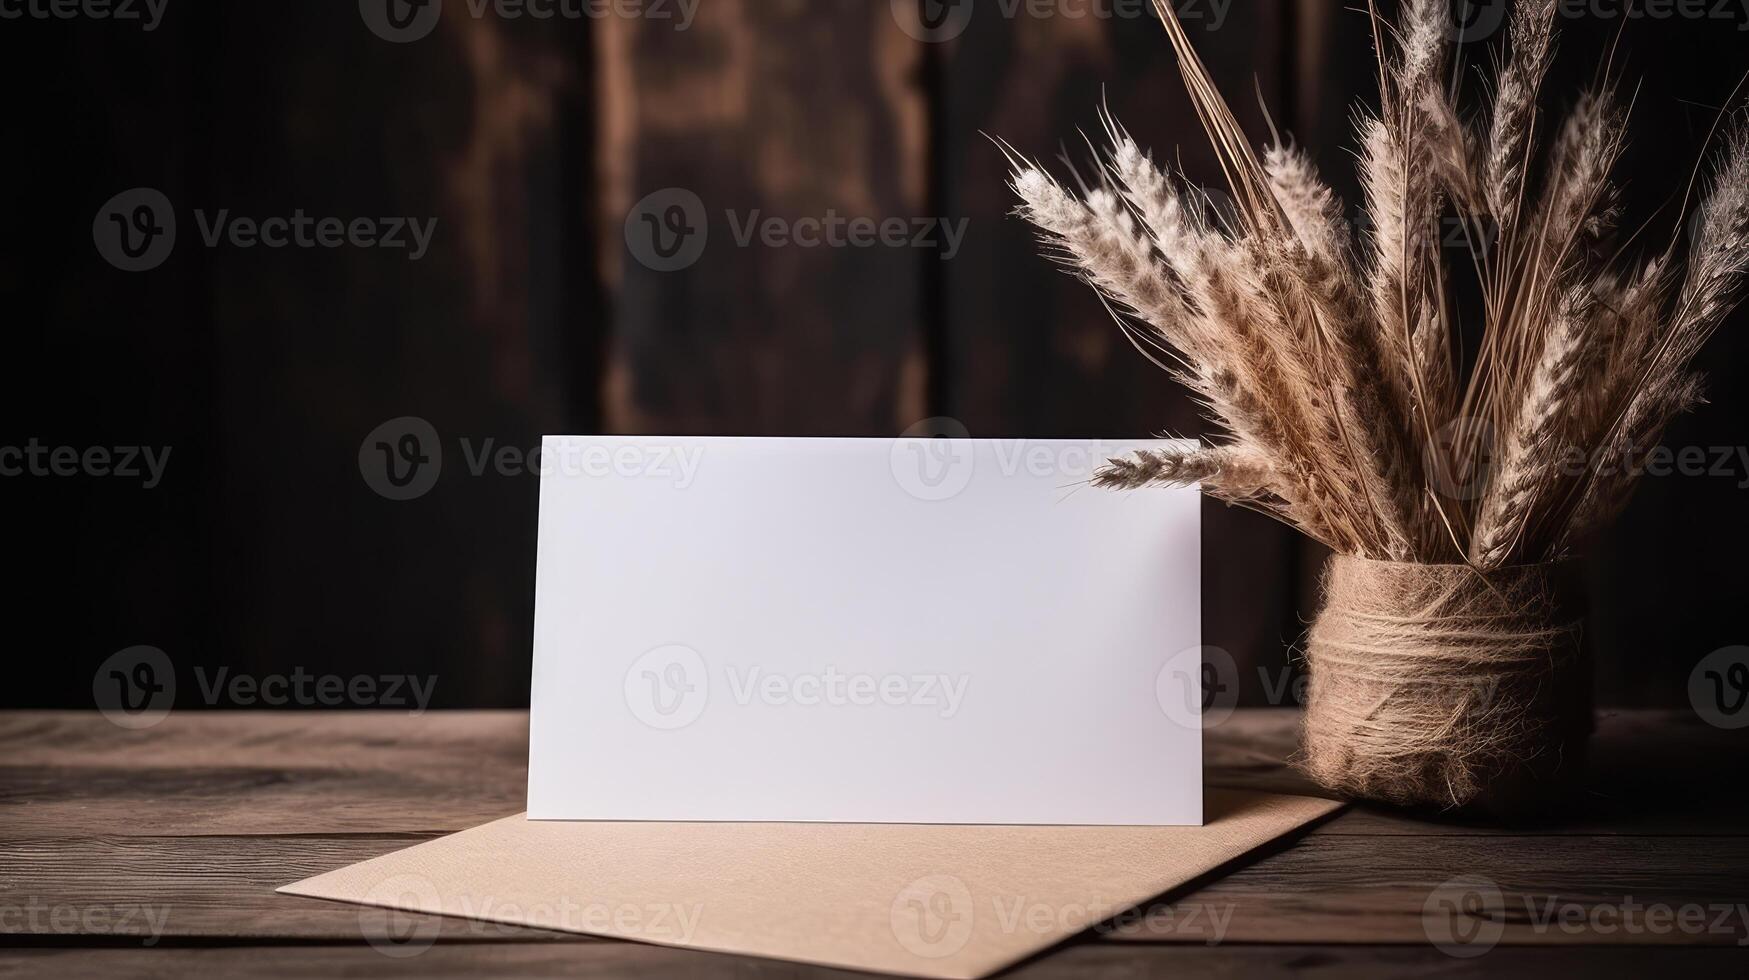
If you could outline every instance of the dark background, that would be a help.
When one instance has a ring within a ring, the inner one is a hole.
[[[249,673],[436,674],[436,706],[519,706],[528,698],[536,476],[470,472],[468,453],[561,432],[892,436],[928,416],[954,416],[976,437],[1126,437],[1207,431],[1186,398],[1128,347],[1090,291],[1052,269],[1010,210],[1004,161],[983,132],[1047,160],[1066,147],[1079,165],[1102,98],[1140,139],[1212,185],[1217,179],[1160,27],[1140,17],[1003,17],[999,0],[977,0],[963,34],[927,44],[901,30],[888,0],[699,0],[696,21],[471,17],[465,0],[449,0],[429,36],[396,45],[372,33],[354,1],[278,4],[169,1],[160,25],[87,20],[0,20],[7,126],[0,445],[171,447],[161,486],[114,477],[0,477],[5,533],[6,706],[90,707],[96,665],[135,643],[164,649],[190,692],[196,665]],[[1738,457],[1728,476],[1652,478],[1587,563],[1604,702],[1682,705],[1691,665],[1716,647],[1749,642],[1744,597],[1749,467]],[[1212,0],[1181,4],[1203,56],[1258,140],[1266,134],[1252,87],[1354,203],[1348,103],[1374,91],[1367,17],[1332,0],[1234,1],[1216,30]],[[1638,19],[1626,25],[1624,74],[1640,87],[1626,174],[1636,217],[1680,194],[1717,112],[1749,65],[1749,18],[1733,8],[1728,19]],[[1248,703],[1266,698],[1255,668],[1281,671],[1312,612],[1318,551],[1259,516],[1207,505],[1206,638],[1239,660]],[[720,218],[725,208],[790,218],[824,214],[969,218],[966,240],[951,262],[927,249],[738,248]],[[431,250],[204,247],[194,209],[245,215],[437,218]],[[626,215],[644,195],[674,186],[698,193],[715,222],[702,258],[681,272],[653,272],[627,252]],[[115,193],[144,185],[174,203],[179,237],[169,260],[147,272],[118,271],[93,246],[93,217]],[[442,473],[429,493],[403,502],[382,497],[361,476],[360,445],[378,425],[408,415],[429,421],[442,443]],[[1713,403],[1669,433],[1670,447],[1744,445],[1745,326],[1739,314],[1705,355]],[[1567,19],[1549,104],[1558,108],[1592,75],[1623,21],[1594,12]]]

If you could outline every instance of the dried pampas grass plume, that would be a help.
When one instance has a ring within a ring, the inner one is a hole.
[[[1737,125],[1726,138],[1687,254],[1676,244],[1637,267],[1619,268],[1625,249],[1611,244],[1619,212],[1616,166],[1626,143],[1627,115],[1611,78],[1580,98],[1558,125],[1545,125],[1539,107],[1556,40],[1557,0],[1517,0],[1487,107],[1474,126],[1462,120],[1447,0],[1406,0],[1394,29],[1378,18],[1381,107],[1359,117],[1359,158],[1368,232],[1352,236],[1340,202],[1302,149],[1281,144],[1254,148],[1212,81],[1169,5],[1154,0],[1236,207],[1230,221],[1213,217],[1206,195],[1154,160],[1109,115],[1102,118],[1109,146],[1096,188],[1076,194],[1007,145],[1020,214],[1035,225],[1056,258],[1106,296],[1131,342],[1193,392],[1228,437],[1218,446],[1151,451],[1111,461],[1093,481],[1112,490],[1195,484],[1214,497],[1263,511],[1354,558],[1500,569],[1564,558],[1612,518],[1631,492],[1635,468],[1672,418],[1701,402],[1693,361],[1739,297],[1749,265],[1749,130]],[[1484,301],[1475,356],[1464,357],[1438,229],[1450,218],[1468,234]],[[1478,488],[1452,476],[1485,459],[1494,461]]]
[[[1324,603],[1303,650],[1309,673],[1301,767],[1324,787],[1346,794],[1414,805],[1510,804],[1515,793],[1549,786],[1585,736],[1589,713],[1582,638],[1562,561],[1621,510],[1663,427],[1703,398],[1694,360],[1740,295],[1749,263],[1749,132],[1738,126],[1727,138],[1686,249],[1680,232],[1669,248],[1624,267],[1625,246],[1612,240],[1620,217],[1618,175],[1629,113],[1609,73],[1554,126],[1540,118],[1541,92],[1555,50],[1556,0],[1518,0],[1488,107],[1473,125],[1462,120],[1446,0],[1402,0],[1400,22],[1387,27],[1372,9],[1379,50],[1381,105],[1357,117],[1367,233],[1351,237],[1339,202],[1301,149],[1250,145],[1165,0],[1154,0],[1237,210],[1230,221],[1210,218],[1204,194],[1153,161],[1109,115],[1102,119],[1110,147],[1098,186],[1077,196],[1009,148],[1022,213],[1064,263],[1104,294],[1135,346],[1189,387],[1226,434],[1215,446],[1177,445],[1111,460],[1092,481],[1108,490],[1197,485],[1208,495],[1273,516],[1336,550],[1323,582]],[[1482,301],[1475,345],[1464,345],[1440,231],[1450,226],[1465,233]]]

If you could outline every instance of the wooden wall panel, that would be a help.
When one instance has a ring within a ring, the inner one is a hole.
[[[4,479],[0,504],[15,520],[8,553],[30,575],[0,607],[34,654],[0,703],[89,708],[92,668],[124,645],[163,646],[192,690],[191,667],[436,674],[439,705],[516,706],[526,699],[536,485],[529,471],[502,474],[467,457],[488,447],[526,450],[552,430],[888,436],[927,416],[953,415],[975,436],[1131,436],[1205,433],[1188,399],[1126,344],[1091,292],[1045,260],[1012,209],[1003,160],[985,132],[1061,168],[1061,150],[1088,173],[1080,129],[1095,133],[1102,99],[1138,138],[1206,184],[1218,181],[1162,32],[1135,4],[854,0],[710,0],[684,28],[674,20],[509,18],[448,3],[430,36],[401,45],[371,35],[356,5],[175,5],[152,33],[97,22],[22,22],[4,34],[0,70],[21,93],[8,172],[21,191],[4,204],[14,246],[0,272],[10,317],[0,443],[173,446],[165,483],[150,492],[107,479]],[[1714,402],[1677,426],[1666,443],[1737,454],[1723,473],[1655,478],[1588,562],[1604,703],[1685,705],[1688,670],[1712,649],[1748,642],[1738,599],[1745,540],[1744,315],[1736,316],[1704,358]],[[1365,11],[1328,0],[1179,0],[1199,49],[1256,138],[1266,133],[1253,88],[1353,203],[1349,102],[1372,94],[1371,44]],[[1638,87],[1629,206],[1647,215],[1686,181],[1708,126],[1743,70],[1742,17],[1609,19],[1586,10],[1566,21],[1551,109],[1596,69],[1597,55],[1623,27],[1624,78]],[[1207,640],[1236,655],[1248,703],[1284,686],[1285,652],[1314,611],[1320,551],[1258,516],[1209,504],[1205,548]],[[248,215],[414,216],[438,220],[430,253],[416,263],[384,250],[204,248],[193,209]],[[968,222],[958,249],[739,246],[735,223],[827,217]],[[120,273],[95,255],[91,214],[114,193],[140,185],[164,190],[182,219],[175,255],[150,273]],[[443,446],[442,478],[417,500],[388,501],[360,477],[359,446],[374,426],[404,415],[428,420]],[[637,255],[638,202],[670,187],[696,194],[708,236],[693,263],[665,272]]]
[[[467,16],[467,7],[452,4],[428,37],[393,45],[365,30],[355,7],[299,6],[295,12],[234,5],[206,12],[229,41],[210,55],[214,127],[202,149],[212,168],[191,206],[228,207],[237,215],[404,216],[436,221],[425,256],[374,248],[211,250],[212,310],[217,366],[214,510],[216,584],[204,613],[215,624],[213,644],[201,652],[167,650],[185,669],[190,660],[258,673],[288,671],[435,674],[438,704],[519,704],[527,697],[536,476],[525,467],[503,470],[469,456],[538,446],[540,433],[574,423],[575,387],[595,384],[567,337],[597,328],[593,315],[566,321],[569,290],[585,288],[592,277],[578,276],[581,214],[560,209],[564,185],[587,181],[587,160],[567,159],[566,114],[588,98],[570,58],[587,50],[583,24]],[[404,415],[425,419],[437,436],[441,470],[430,490],[413,500],[386,500],[361,478],[359,448],[376,426]]]
[[[752,223],[775,219],[811,241],[817,233],[794,223],[809,219],[906,219],[924,216],[926,105],[918,43],[892,28],[886,4],[854,0],[724,0],[700,5],[696,22],[684,32],[656,22],[611,18],[598,23],[600,239],[614,327],[604,402],[612,431],[700,434],[874,435],[895,433],[923,413],[923,268],[935,255],[912,247],[806,247],[758,233],[744,246],[739,240]],[[648,254],[678,242],[683,227],[702,244],[675,269],[652,268]]]

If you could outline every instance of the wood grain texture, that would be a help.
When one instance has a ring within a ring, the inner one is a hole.
[[[122,642],[164,645],[188,684],[195,665],[257,674],[355,672],[357,650],[378,650],[369,672],[434,675],[437,704],[514,706],[525,699],[536,474],[472,465],[468,455],[538,446],[540,433],[590,420],[570,415],[571,389],[586,366],[563,346],[600,330],[598,318],[566,310],[567,293],[593,284],[553,273],[587,256],[575,231],[586,215],[553,207],[565,187],[586,175],[566,173],[567,109],[588,93],[568,53],[582,43],[583,24],[449,15],[419,43],[390,45],[363,27],[356,4],[282,10],[223,4],[208,16],[218,37],[199,61],[212,119],[229,122],[201,135],[210,171],[185,203],[189,252],[207,265],[217,385],[211,441],[178,448],[212,467],[204,488],[210,508],[198,525],[211,538],[212,586],[197,593],[207,635],[182,645],[148,632]],[[191,210],[259,220],[270,216],[407,217],[431,228],[427,252],[385,248],[201,248]],[[436,433],[440,477],[415,501],[385,500],[360,477],[359,450],[376,427],[401,416],[425,419]]]
[[[695,434],[889,435],[922,416],[922,270],[935,254],[909,245],[810,245],[826,232],[800,222],[825,220],[904,221],[924,216],[926,100],[918,76],[921,54],[917,43],[895,28],[885,3],[843,0],[796,3],[725,0],[699,5],[696,20],[686,31],[649,19],[610,17],[598,21],[595,45],[602,113],[597,144],[601,186],[598,228],[615,323],[604,399],[610,431]],[[703,211],[687,216],[704,249],[689,266],[663,271],[649,265],[637,239],[674,241],[661,226],[644,227],[637,207],[647,196],[676,189],[695,195]],[[779,223],[776,236],[762,231],[770,220]]]
[[[208,975],[246,975],[281,978],[437,978],[517,975],[556,977],[696,978],[700,980],[866,980],[871,974],[677,949],[627,944],[441,943],[414,957],[391,958],[364,946],[271,946],[162,949],[143,957],[137,950],[44,948],[0,952],[0,978],[51,976],[169,978]],[[1741,977],[1743,952],[1714,949],[1497,948],[1479,959],[1457,960],[1431,948],[1340,946],[1197,947],[1135,944],[1125,948],[1081,941],[999,974],[1011,980],[1134,980],[1139,977],[1227,980],[1309,979],[1336,980],[1430,976],[1454,980],[1504,980],[1569,975],[1606,980],[1635,980],[1656,973],[1700,979]]]
[[[129,968],[123,948],[150,940],[157,949],[132,969],[232,968],[237,945],[263,943],[273,952],[251,964],[292,976],[342,968],[372,975],[400,967],[359,942],[404,937],[408,923],[348,905],[272,894],[279,884],[401,848],[521,809],[528,723],[523,713],[175,713],[151,730],[125,731],[88,712],[0,713],[0,944],[47,946],[4,961],[13,973],[64,967],[103,973]],[[1511,971],[1553,961],[1524,958],[1517,946],[1735,945],[1749,940],[1749,918],[1726,918],[1703,931],[1627,932],[1563,927],[1559,916],[1624,905],[1726,909],[1749,903],[1749,836],[1743,835],[1744,783],[1720,777],[1719,760],[1741,752],[1742,738],[1677,713],[1605,714],[1594,747],[1593,791],[1578,811],[1533,828],[1500,828],[1434,821],[1395,811],[1353,808],[1293,844],[1140,911],[1024,968],[1040,975],[1130,975],[1170,967],[1215,975],[1288,969],[1391,973],[1423,965],[1460,973],[1468,963],[1415,947],[1426,943],[1428,898],[1453,878],[1480,876],[1499,888],[1503,934],[1482,962]],[[454,919],[421,919],[437,928],[438,946],[416,958],[438,976],[491,964],[503,970],[592,975],[657,974],[700,955]],[[1282,763],[1291,750],[1298,716],[1292,711],[1242,710],[1208,733],[1208,782],[1303,793],[1309,788]],[[807,968],[706,956],[701,969],[799,977]],[[1584,963],[1685,963],[1703,974],[1723,964],[1709,957],[1612,960],[1585,951]],[[589,947],[571,958],[548,947]]]

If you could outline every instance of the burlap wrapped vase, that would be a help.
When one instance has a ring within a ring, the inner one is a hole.
[[[1519,566],[1483,574],[1467,566],[1384,562],[1337,555],[1330,560],[1323,579],[1323,606],[1310,632],[1305,653],[1309,675],[1300,764],[1320,785],[1346,796],[1417,807],[1466,808],[1519,813],[1559,792],[1580,769],[1591,726],[1591,672],[1580,625],[1581,607],[1571,569],[1562,564]]]

